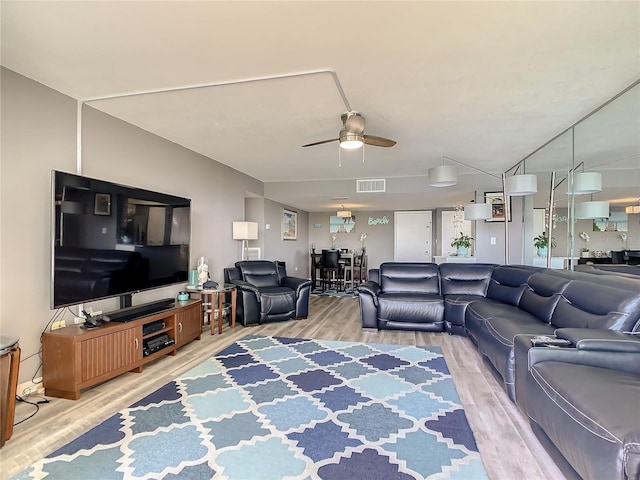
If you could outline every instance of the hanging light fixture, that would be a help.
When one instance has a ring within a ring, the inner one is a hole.
[[[573,187],[573,192],[568,192],[568,194],[580,195],[597,193],[602,191],[602,175],[598,172],[582,172],[574,174]]]
[[[625,207],[625,213],[628,214],[640,214],[640,199],[638,200],[639,204],[638,205],[634,205]]]
[[[464,206],[464,220],[484,220],[492,218],[492,205],[487,203],[470,203]]]
[[[525,196],[537,193],[537,176],[533,174],[521,174],[515,175],[506,178],[505,183],[505,194],[511,196]]]
[[[472,221],[477,220],[484,220],[492,218],[492,205],[485,201],[481,202],[476,202],[477,198],[477,190],[474,194],[474,199],[469,203],[464,206],[464,219]]]
[[[445,157],[443,157],[443,164],[439,166],[430,168],[428,171],[428,182],[431,187],[447,187],[455,185],[458,183],[458,175],[457,168],[453,165],[445,165],[444,163]]]
[[[352,212],[350,210],[346,210],[344,209],[344,205],[342,205],[342,210],[337,211],[337,216],[343,218],[349,218],[352,216]]]
[[[609,206],[609,202],[605,201],[589,201],[576,204],[575,211],[575,215],[577,219],[597,219],[608,218],[610,215]]]
[[[349,132],[344,129],[340,131],[339,140],[339,144],[340,148],[348,150],[354,150],[360,148],[364,145],[364,138],[362,134]]]

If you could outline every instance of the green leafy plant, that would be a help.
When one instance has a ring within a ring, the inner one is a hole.
[[[451,242],[451,246],[457,248],[463,247],[464,248],[468,248],[471,246],[471,242],[473,238],[461,232],[459,237],[453,238],[455,239]]]
[[[549,246],[549,239],[545,232],[542,233],[534,238],[534,244],[533,244],[535,248],[545,248]],[[556,246],[555,240],[552,236],[551,241],[552,248]]]

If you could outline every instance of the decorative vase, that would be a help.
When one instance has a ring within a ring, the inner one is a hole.
[[[582,250],[581,255],[583,258],[587,258],[590,257],[590,252],[588,251],[583,251]]]
[[[537,250],[537,255],[541,257],[546,257],[548,253],[548,247],[538,247]]]
[[[460,256],[466,256],[468,253],[468,247],[464,247],[460,246],[461,247],[457,247],[457,255]]]

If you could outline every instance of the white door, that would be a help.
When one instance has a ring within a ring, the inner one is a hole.
[[[433,262],[432,241],[432,211],[410,211],[408,212],[394,212],[394,260],[401,262]]]

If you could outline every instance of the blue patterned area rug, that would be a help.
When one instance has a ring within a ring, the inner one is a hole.
[[[471,431],[441,351],[438,347],[424,347],[255,336],[247,336],[155,392],[109,419],[13,478],[80,479],[218,479],[241,480],[281,479],[370,480],[451,479],[466,480],[487,478]]]
[[[311,295],[318,296],[327,296],[334,297],[349,298],[353,298],[357,296],[356,292],[351,290],[347,291],[338,291],[335,289],[327,289],[323,292],[322,289],[314,289],[311,291]]]

